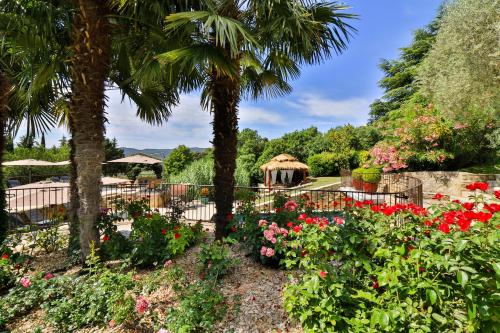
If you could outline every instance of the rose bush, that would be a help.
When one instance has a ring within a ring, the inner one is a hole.
[[[500,224],[499,203],[484,203],[482,193],[478,193],[468,202],[441,202],[426,209],[412,204],[376,205],[369,202],[356,202],[346,213],[346,219],[320,227],[322,219],[296,221],[287,244],[285,267],[300,267],[303,271],[284,291],[285,307],[291,316],[300,320],[305,331],[382,331],[451,332],[494,331],[500,327],[500,265],[499,258]],[[478,184],[474,187],[480,191],[485,190],[485,185]]]
[[[107,209],[102,210],[100,219],[98,223],[98,227],[102,236],[102,251],[109,257],[115,259],[129,258],[134,265],[144,267],[162,263],[166,260],[185,251],[187,247],[193,245],[200,236],[202,232],[200,224],[190,226],[180,223],[178,218],[174,216],[166,216],[150,209],[146,199],[142,200],[121,203],[120,208],[126,212],[128,217],[132,219],[131,232],[128,239],[121,234],[117,230],[116,222],[122,219],[120,214],[116,214]]]

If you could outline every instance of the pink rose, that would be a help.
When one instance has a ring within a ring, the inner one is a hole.
[[[344,224],[345,220],[340,217],[336,216],[335,218],[334,216],[334,222],[338,225],[340,225]]]
[[[284,208],[289,211],[295,211],[298,206],[296,202],[292,200],[285,202]]]
[[[166,262],[165,260],[164,267],[165,268],[167,268],[172,265],[173,261],[172,263],[172,260],[167,260]]]
[[[272,257],[275,253],[274,249],[270,248],[267,248],[266,254],[264,254],[268,257]]]
[[[260,221],[259,219],[258,226],[258,227],[267,226],[267,222],[268,223],[266,220],[262,219]]]
[[[260,254],[263,256],[265,256],[267,252],[267,247],[263,246],[262,247],[260,251]]]
[[[20,282],[23,287],[28,288],[31,284],[31,279],[30,281],[29,277],[24,277],[22,278],[21,278]]]
[[[269,241],[273,244],[275,244],[277,241],[277,239],[275,238],[273,238]]]
[[[148,302],[143,296],[139,296],[136,300],[135,308],[138,313],[141,314],[147,311],[149,307],[149,303]]]

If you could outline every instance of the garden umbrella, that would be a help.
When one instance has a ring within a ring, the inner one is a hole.
[[[22,159],[24,160],[20,160],[3,162],[2,166],[25,166],[29,168],[29,181],[31,184],[31,167],[36,166],[54,166],[59,165],[61,164],[56,164],[53,162],[46,161],[42,160],[30,159]]]
[[[146,164],[151,165],[159,163],[162,163],[162,161],[143,154],[134,154],[136,155],[131,155],[126,157],[114,160],[109,161],[106,163],[122,163],[141,164]]]

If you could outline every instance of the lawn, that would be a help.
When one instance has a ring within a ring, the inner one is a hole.
[[[461,169],[458,171],[468,172],[478,174],[496,174],[500,173],[500,164],[496,164],[492,163],[493,164],[487,164],[474,166],[466,168]]]
[[[302,189],[308,189],[308,190],[321,188],[321,187],[333,184],[340,182],[341,178],[339,177],[318,177],[316,178],[311,178],[312,182],[301,188]]]

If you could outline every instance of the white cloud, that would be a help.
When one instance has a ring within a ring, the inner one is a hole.
[[[323,96],[315,94],[303,94],[295,101],[291,102],[287,102],[288,105],[309,115],[314,117],[325,118],[330,118],[334,121],[348,121],[353,124],[358,125],[366,123],[369,111],[369,106],[372,100],[367,98],[359,98],[339,99],[341,100],[327,98]]]
[[[253,124],[278,125],[282,124],[283,120],[282,116],[276,113],[257,107],[244,105],[240,106],[239,115],[240,121],[242,126],[245,126]]]

